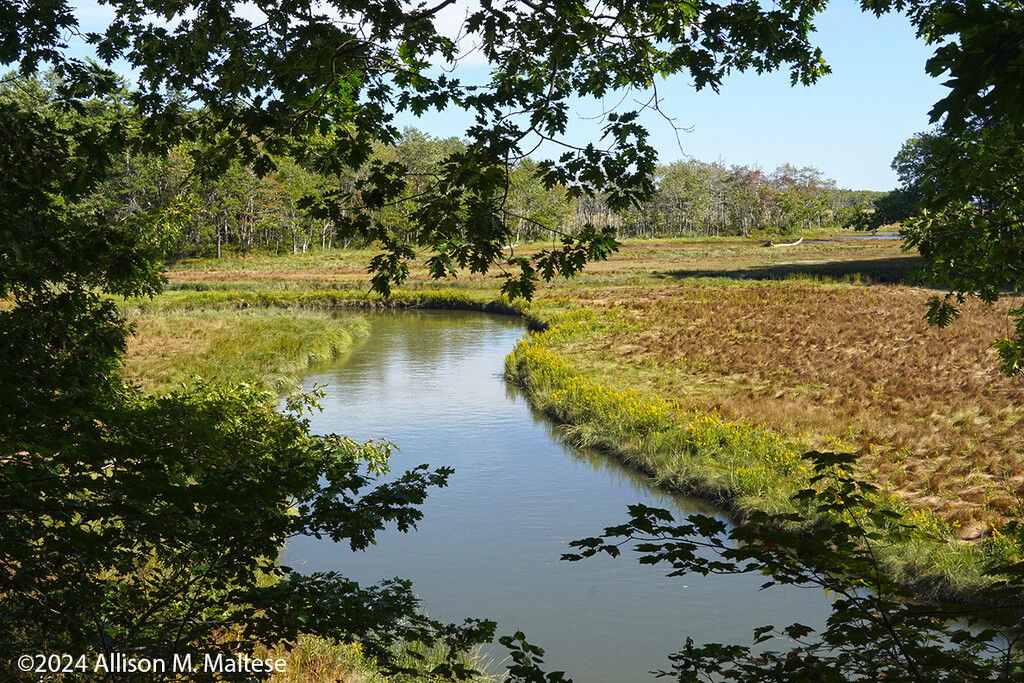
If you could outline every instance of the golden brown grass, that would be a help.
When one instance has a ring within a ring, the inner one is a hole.
[[[842,278],[850,274],[870,280],[897,281],[922,262],[918,257],[903,253],[896,242],[844,241],[806,243],[795,249],[764,249],[758,239],[722,238],[709,240],[675,239],[637,240],[626,242],[610,260],[589,264],[581,281],[634,277],[653,278],[696,276],[719,276],[745,278],[783,278],[801,276]],[[192,283],[292,283],[368,287],[367,265],[376,251],[364,249],[317,254],[270,256],[253,255],[186,261],[178,264],[166,274],[175,287]],[[497,284],[492,276],[462,272],[457,281],[496,291]],[[410,284],[416,286],[429,280],[427,270],[422,262],[410,263]],[[532,254],[551,246],[543,243],[517,246],[515,255]],[[542,289],[561,289],[564,283],[556,282]]]
[[[287,663],[284,672],[274,672],[268,679],[269,683],[370,683],[372,674],[368,672],[369,667],[357,646],[336,644],[321,639],[303,635],[290,649],[280,648],[276,650],[257,648],[256,657],[263,659],[271,659],[284,658]]]
[[[684,281],[670,286],[581,289],[575,293],[587,305],[620,309],[636,326],[570,347],[569,353],[593,373],[614,377],[694,408],[714,408],[731,417],[746,417],[786,433],[809,433],[813,444],[839,437],[862,455],[864,471],[906,495],[913,506],[934,509],[961,526],[965,536],[981,534],[986,522],[1017,514],[1024,488],[1024,462],[1020,449],[1024,434],[1024,383],[998,374],[991,339],[1005,334],[1007,301],[992,309],[973,301],[964,307],[962,318],[943,331],[927,325],[922,316],[929,291],[900,286],[859,286],[796,282],[733,283]]]

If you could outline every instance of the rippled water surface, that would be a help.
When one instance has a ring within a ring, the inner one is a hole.
[[[307,378],[304,386],[327,385],[323,412],[313,418],[316,431],[342,433],[359,439],[386,438],[402,449],[391,465],[395,471],[425,463],[455,467],[448,487],[433,492],[424,507],[425,517],[414,533],[385,532],[370,550],[353,554],[347,546],[308,538],[295,539],[285,550],[284,562],[301,571],[338,571],[365,583],[396,576],[411,579],[425,611],[433,617],[453,621],[472,616],[497,620],[499,635],[524,630],[530,642],[546,648],[548,670],[564,670],[579,683],[625,683],[654,680],[649,671],[668,667],[667,655],[680,649],[686,640],[750,643],[752,629],[763,624],[822,624],[828,604],[823,594],[808,590],[774,588],[759,592],[763,576],[665,578],[663,569],[638,565],[632,557],[589,559],[575,564],[558,561],[570,540],[594,534],[627,518],[626,505],[641,502],[685,512],[708,510],[695,501],[664,496],[602,457],[561,446],[548,422],[533,414],[522,397],[502,380],[503,360],[525,328],[514,318],[458,312],[422,311],[373,314],[371,334],[334,367]]]

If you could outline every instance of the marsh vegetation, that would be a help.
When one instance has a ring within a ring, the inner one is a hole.
[[[888,242],[825,242],[784,250],[765,249],[753,240],[643,240],[627,242],[614,260],[595,264],[576,280],[542,286],[537,302],[517,309],[547,332],[512,357],[510,371],[579,442],[631,454],[634,464],[682,488],[741,509],[780,509],[799,485],[800,453],[813,447],[857,452],[859,473],[881,487],[907,518],[957,541],[938,553],[920,547],[898,561],[913,574],[943,571],[959,595],[984,583],[979,574],[986,553],[1017,553],[1012,544],[992,533],[993,527],[1018,516],[1020,503],[1021,387],[997,371],[989,342],[1006,324],[1007,301],[992,307],[972,303],[962,320],[943,330],[928,326],[922,316],[930,290],[911,279],[919,260]],[[308,316],[325,307],[378,305],[366,292],[365,252],[340,251],[323,256],[251,257],[188,262],[168,272],[173,288],[144,315],[173,319],[178,308],[214,307],[213,319],[243,305],[246,313],[290,306]],[[478,308],[499,298],[492,281],[472,276],[434,285],[425,270],[413,269],[408,287],[396,293],[395,305]],[[129,357],[142,355],[142,339],[137,339]],[[518,307],[505,302],[497,307],[514,312]]]
[[[776,174],[697,163],[662,168],[645,115],[662,107],[657,88],[670,77],[716,91],[735,72],[787,69],[792,83],[812,84],[831,70],[813,34],[825,2],[802,0],[766,8],[754,3],[580,3],[487,2],[469,9],[454,38],[445,13],[454,3],[346,2],[269,4],[111,0],[100,14],[61,1],[8,3],[0,63],[13,70],[0,81],[0,435],[2,662],[62,652],[249,653],[323,639],[375,662],[387,673],[459,680],[476,675],[466,657],[496,634],[492,621],[442,623],[425,616],[406,580],[360,586],[339,573],[291,573],[276,557],[286,540],[312,534],[365,550],[387,526],[414,528],[428,493],[447,485],[451,469],[422,465],[386,478],[392,445],[310,432],[315,395],[292,396],[276,411],[272,391],[352,340],[319,314],[266,313],[269,308],[326,308],[344,303],[489,308],[522,313],[542,333],[519,345],[508,371],[575,441],[590,442],[653,472],[665,483],[716,497],[743,517],[739,526],[705,517],[670,526],[670,513],[633,505],[629,522],[573,544],[575,560],[636,544],[644,562],[670,562],[675,573],[760,573],[777,582],[826,587],[839,595],[825,629],[758,627],[757,642],[779,635],[800,644],[754,661],[748,648],[710,644],[671,655],[676,680],[833,680],[1019,679],[1024,529],[1015,522],[1017,394],[986,376],[983,348],[967,361],[941,353],[929,333],[884,321],[905,319],[900,273],[913,260],[863,250],[856,265],[826,245],[799,250],[813,225],[901,223],[905,246],[919,251],[937,288],[925,304],[929,322],[964,337],[964,353],[995,327],[951,327],[968,296],[1002,307],[1008,324],[988,341],[1005,376],[1024,373],[1024,306],[1004,307],[1004,294],[1024,292],[1021,183],[1023,15],[1017,3],[861,2],[874,15],[899,12],[934,51],[925,68],[950,89],[929,113],[935,127],[907,141],[894,163],[902,188],[857,213],[814,169],[781,168]],[[800,229],[802,243],[759,255],[754,242],[659,242],[632,249],[632,265],[595,268],[572,285],[559,282],[611,257],[623,236],[779,233]],[[921,602],[915,579],[930,577],[925,588],[957,587],[957,597],[993,602],[984,620],[1005,630],[946,631],[948,612]],[[518,632],[498,639],[510,651],[509,683],[566,680],[541,672],[542,652]],[[436,140],[398,128],[402,119],[451,109],[471,118],[460,139]],[[163,294],[166,259],[189,256],[237,257],[237,265],[196,263]],[[580,142],[569,122],[578,100],[603,106],[592,140]],[[917,377],[926,368],[967,395],[947,419],[933,414],[959,398]],[[181,385],[177,360],[157,359],[162,334],[184,366],[211,376]],[[368,273],[355,272],[339,247],[367,246]],[[831,355],[855,367],[849,375],[818,371],[815,359]],[[467,44],[488,63],[478,78],[462,69]],[[802,329],[756,318],[761,310],[803,321]],[[468,272],[474,276],[442,291],[424,283]],[[878,348],[882,365],[860,365],[854,349]],[[292,261],[245,258],[257,250],[292,251]],[[603,107],[624,92],[653,92],[651,99]],[[137,338],[129,367],[123,362],[136,308]],[[878,553],[905,554],[903,574]],[[932,548],[951,550],[960,560],[944,564]],[[917,347],[929,355],[931,367],[907,356]],[[500,286],[476,278],[498,270]],[[793,454],[823,442],[835,449]],[[823,319],[806,311],[824,301]],[[320,263],[300,257],[319,248]]]

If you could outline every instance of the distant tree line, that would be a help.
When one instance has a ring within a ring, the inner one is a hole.
[[[384,164],[403,164],[407,170],[407,185],[401,199],[370,210],[361,204],[367,181],[366,172],[330,177],[320,175],[292,158],[276,159],[276,170],[262,177],[251,168],[234,163],[220,178],[204,179],[193,175],[187,149],[163,161],[126,157],[117,172],[80,206],[81,210],[101,210],[117,217],[176,204],[181,214],[170,255],[181,257],[210,256],[252,252],[297,253],[358,245],[350,239],[339,243],[331,219],[313,211],[318,197],[329,192],[350,194],[352,212],[373,211],[378,221],[404,240],[415,234],[417,197],[428,189],[446,155],[463,144],[455,138],[439,139],[408,128],[399,144],[375,148],[373,154]],[[747,236],[753,233],[793,234],[809,228],[848,227],[874,212],[875,201],[886,193],[840,189],[816,168],[782,165],[770,173],[751,167],[688,160],[675,162],[662,168],[654,197],[635,209],[615,212],[598,197],[571,197],[563,186],[544,187],[536,163],[526,158],[510,170],[504,215],[513,235],[513,244],[549,239],[560,233],[573,233],[584,225],[615,226],[619,237]]]
[[[210,154],[193,143],[183,143],[162,159],[127,150],[107,178],[71,209],[82,216],[100,213],[115,223],[171,208],[176,219],[164,248],[169,258],[222,256],[226,253],[297,253],[341,247],[363,246],[371,239],[356,237],[338,241],[334,215],[318,210],[321,198],[344,198],[348,218],[361,213],[370,213],[381,230],[406,243],[423,242],[423,215],[418,199],[443,190],[438,184],[445,161],[466,148],[458,138],[437,138],[408,127],[396,144],[372,144],[371,162],[356,170],[325,174],[315,169],[319,140],[309,140],[309,159],[278,155],[270,172],[233,160],[216,176],[198,173],[196,161]],[[526,157],[509,170],[503,193],[503,219],[508,226],[512,244],[557,238],[559,234],[574,234],[585,226],[614,227],[620,237],[744,236],[760,232],[790,234],[810,228],[851,226],[874,213],[874,202],[886,193],[844,190],[815,167],[798,168],[786,163],[768,174],[759,168],[693,160],[674,162],[659,169],[654,196],[634,209],[613,211],[600,195],[572,197],[565,187],[545,185],[539,164]],[[20,84],[21,94],[44,105],[51,98],[54,85],[43,78]],[[396,173],[404,183],[395,199],[392,187],[381,187],[382,172]],[[376,200],[379,193],[392,197],[384,202]]]
[[[627,213],[619,235],[629,237],[747,235],[758,232],[789,234],[810,228],[847,227],[883,193],[842,189],[818,169],[783,164],[769,174],[756,167],[687,160],[675,162],[660,169],[655,197],[638,209]]]

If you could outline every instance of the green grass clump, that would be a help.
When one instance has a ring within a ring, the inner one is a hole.
[[[524,307],[518,302],[482,297],[474,292],[451,288],[427,288],[416,291],[398,291],[388,299],[357,290],[326,288],[267,289],[259,283],[252,287],[176,289],[151,299],[131,299],[122,303],[137,331],[130,345],[122,375],[151,392],[164,393],[198,376],[217,383],[256,383],[279,395],[295,388],[311,367],[333,360],[368,332],[368,322],[355,316],[338,317],[329,312],[345,308],[419,308],[472,310],[519,315]]]
[[[347,350],[368,332],[368,322],[362,317],[336,317],[323,312],[296,310],[247,309],[243,310],[177,310],[133,313],[129,318],[135,327],[135,335],[130,343],[123,372],[124,377],[139,383],[148,392],[162,393],[187,383],[196,376],[221,384],[247,383],[260,385],[276,394],[286,393],[298,386],[302,376],[312,367],[329,362]]]

